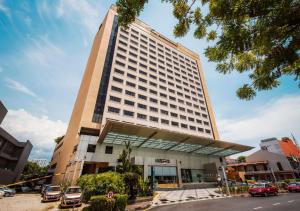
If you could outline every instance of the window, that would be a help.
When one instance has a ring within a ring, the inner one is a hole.
[[[169,120],[163,119],[161,119],[161,123],[164,124],[169,124]]]
[[[95,152],[96,149],[96,145],[92,144],[88,144],[87,151],[88,152],[93,152],[91,153]]]
[[[154,107],[150,107],[150,111],[154,112],[158,112],[158,109]]]
[[[163,93],[160,93],[160,96],[166,98],[167,98],[167,95]]]
[[[158,100],[153,98],[150,98],[150,102],[157,103],[158,103]]]
[[[139,82],[140,81],[144,83],[148,83],[146,82],[148,81],[142,78],[139,78]]]
[[[178,117],[178,114],[171,112],[171,116],[174,117]]]
[[[150,93],[155,94],[153,95],[157,95],[157,91],[150,89],[150,91],[149,89]]]
[[[122,89],[114,86],[111,87],[112,91],[116,91],[117,92],[122,93]]]
[[[114,71],[115,72],[119,74],[124,75],[124,71],[123,71],[119,69],[115,68]]]
[[[162,109],[160,110],[161,114],[168,115],[168,111]]]
[[[150,116],[150,121],[157,122],[158,122],[158,118],[156,117],[154,117]]]
[[[142,109],[147,109],[147,106],[143,104],[138,103],[138,107]]]
[[[147,119],[147,116],[143,114],[138,113],[137,116],[137,118],[142,119]]]
[[[128,111],[127,110],[123,110],[123,115],[133,117],[134,116],[134,112]]]
[[[138,70],[134,67],[128,65],[128,69],[134,71]]]
[[[134,79],[136,79],[136,76],[132,74],[128,73],[127,72],[127,77]]]
[[[181,127],[182,128],[188,129],[187,128],[187,124],[183,124],[182,122]]]
[[[105,149],[105,154],[113,154],[113,146],[106,146]]]
[[[182,115],[180,115],[180,119],[182,119],[186,120],[186,116]]]
[[[172,121],[171,124],[173,126],[174,126],[178,127],[179,125],[179,123],[177,122]]]
[[[129,95],[130,96],[135,96],[135,93],[127,90],[125,90],[125,94]]]
[[[205,132],[209,134],[212,132],[208,129],[205,129]]]
[[[110,100],[115,102],[119,102],[120,103],[121,102],[121,98],[116,97],[114,96],[110,96]]]
[[[133,87],[137,86],[133,83],[128,81],[127,81],[126,80],[126,85]]]
[[[160,101],[160,104],[164,106],[168,106],[168,103],[164,102],[165,101]]]
[[[196,127],[194,126],[190,126],[190,130],[196,130]]]
[[[147,91],[147,88],[140,85],[139,84],[138,88],[143,91]]]
[[[119,83],[123,83],[123,80],[116,77],[113,77],[113,81],[115,81]]]
[[[134,102],[129,100],[125,100],[124,103],[124,104],[132,106],[134,106],[135,103]]]
[[[194,118],[190,117],[188,117],[188,120],[192,122],[194,122]]]
[[[147,97],[144,95],[139,94],[138,97],[139,98],[145,100],[147,100]]]
[[[125,64],[117,60],[116,59],[116,64],[123,67],[125,66]]]
[[[109,106],[108,108],[108,112],[117,113],[119,114],[120,113],[120,109],[112,107]]]
[[[280,162],[277,162],[277,166],[280,171],[283,171],[283,168]]]

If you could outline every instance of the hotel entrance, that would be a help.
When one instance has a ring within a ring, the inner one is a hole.
[[[178,181],[177,168],[173,166],[148,166],[148,180],[153,182],[158,185],[158,187],[162,188],[173,187],[177,187],[178,185]]]

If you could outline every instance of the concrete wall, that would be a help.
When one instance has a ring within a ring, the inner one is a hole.
[[[5,167],[0,169],[0,184],[9,184],[13,183],[17,180],[18,180],[22,172],[27,161],[32,148],[32,145],[30,141],[24,142],[20,142],[18,141],[12,136],[8,133],[2,128],[0,126],[0,137],[5,140],[5,144],[0,148],[0,159],[7,160],[10,162],[16,162],[16,164],[14,170],[11,170]],[[18,157],[16,157],[12,155],[8,155],[8,154],[4,152],[6,147],[9,143],[22,150]]]
[[[272,167],[273,171],[279,171],[279,169],[277,165],[277,162],[280,162],[284,171],[293,171],[293,170],[289,162],[285,156],[278,154],[266,151],[267,150],[260,150],[248,156],[246,159],[247,162],[266,161],[270,162],[269,163],[269,166]]]

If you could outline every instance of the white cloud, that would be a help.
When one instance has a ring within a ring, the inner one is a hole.
[[[60,0],[60,1],[56,10],[56,14],[58,18],[64,18],[69,20],[73,20],[75,19],[79,21],[82,25],[88,29],[90,33],[94,34],[98,28],[101,20],[100,19],[100,11],[98,11],[102,8],[98,8],[98,9],[87,1],[67,0]]]
[[[34,92],[24,85],[19,82],[9,78],[6,78],[5,81],[7,82],[7,86],[12,89],[32,96],[38,98],[38,97]]]
[[[59,62],[61,58],[65,55],[64,51],[59,47],[53,43],[49,40],[47,35],[45,35],[37,39],[32,38],[28,37],[31,41],[31,45],[27,48],[24,51],[25,56],[34,64],[38,64],[44,66],[53,66],[58,62]]]
[[[33,145],[33,149],[31,153],[31,157],[51,158],[52,153],[55,145],[54,139],[66,133],[67,124],[59,120],[55,121],[51,120],[46,116],[35,116],[23,109],[13,110],[9,109],[7,115],[2,123],[2,127],[8,131],[12,135],[20,141],[30,140]]]
[[[10,18],[11,18],[11,12],[9,8],[8,8],[4,5],[4,1],[2,0],[0,0],[0,12],[2,12],[7,16]]]
[[[231,140],[237,143],[244,144],[257,147],[262,139],[273,137],[279,138],[289,136],[290,136],[292,132],[297,139],[300,140],[300,95],[296,95],[292,96],[285,96],[271,102],[267,103],[250,115],[245,116],[235,119],[225,119],[217,121],[220,133],[221,139],[227,140]]]

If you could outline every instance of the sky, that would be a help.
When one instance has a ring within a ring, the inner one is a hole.
[[[30,157],[51,159],[52,154],[55,144],[53,140],[65,133],[91,48],[94,36],[108,9],[116,1],[102,0],[36,0],[20,1],[0,0],[0,99],[8,109],[8,113],[1,126],[13,135],[20,141],[30,140],[34,145]],[[237,143],[253,146],[257,148],[261,139],[273,137],[281,138],[293,134],[300,141],[300,90],[292,77],[283,77],[280,87],[270,91],[260,92],[253,101],[244,101],[236,98],[235,90],[248,80],[247,74],[234,73],[227,75],[220,74],[216,70],[216,64],[208,61],[204,54],[204,50],[211,44],[204,40],[198,40],[193,37],[192,32],[183,38],[175,38],[172,33],[173,27],[176,22],[172,15],[172,9],[169,4],[158,1],[149,1],[139,18],[158,32],[196,52],[200,55],[211,100],[221,140],[231,141]]]

